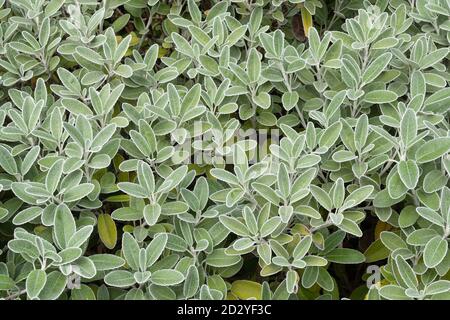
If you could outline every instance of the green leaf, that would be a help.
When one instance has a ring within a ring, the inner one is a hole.
[[[70,239],[74,234],[76,232],[76,228],[75,221],[71,212],[69,208],[64,204],[60,204],[56,209],[54,224],[53,230],[56,242],[60,248],[66,248],[66,245]]]
[[[237,186],[240,185],[239,181],[236,176],[229,172],[223,169],[218,168],[214,168],[210,170],[210,174],[214,177],[227,183],[233,186]]]
[[[168,240],[168,236],[164,233],[160,233],[153,239],[147,247],[146,250],[147,258],[146,262],[146,266],[149,267],[155,264],[156,261],[158,260],[165,248]]]
[[[81,184],[73,187],[69,189],[64,192],[64,202],[72,202],[77,201],[83,198],[89,194],[93,191],[95,186],[91,183],[83,183]]]
[[[43,289],[45,285],[47,280],[47,276],[44,270],[38,269],[30,272],[26,280],[26,288],[27,294],[30,299],[34,299],[38,297],[39,294]]]
[[[116,130],[116,125],[114,124],[110,124],[106,126],[99,132],[97,134],[94,138],[91,144],[90,150],[94,151],[92,152],[97,152],[101,150],[105,144],[109,141],[115,132]]]
[[[42,208],[38,207],[30,207],[28,208],[23,210],[16,215],[12,221],[14,225],[22,225],[33,220],[42,214],[43,210]]]
[[[149,226],[152,226],[156,224],[160,216],[161,212],[161,206],[157,203],[153,204],[149,204],[144,207],[144,211],[143,212],[145,221],[146,221]]]
[[[374,189],[374,187],[370,185],[366,186],[364,186],[357,189],[352,192],[345,200],[343,206],[344,208],[354,207],[358,205],[362,202],[366,200],[372,193]]]
[[[90,108],[85,104],[84,103],[74,99],[70,98],[63,98],[61,102],[64,107],[71,113],[75,115],[79,115],[92,116],[93,114]]]
[[[407,109],[403,116],[401,121],[400,124],[400,136],[404,146],[405,146],[405,150],[409,148],[409,147],[416,137],[417,135],[417,120],[415,112],[411,109]]]
[[[429,111],[439,113],[444,113],[447,111],[447,107],[450,100],[450,89],[449,87],[445,87],[432,94],[428,97],[427,98],[424,103],[425,107],[424,106],[424,111]]]
[[[103,253],[105,254],[97,254],[91,255],[90,254],[89,259],[91,259],[94,264],[97,271],[103,271],[115,269],[121,267],[125,264],[125,260],[122,258],[116,255],[111,254],[107,254]]]
[[[338,226],[340,229],[357,237],[362,237],[363,233],[359,227],[357,223],[356,224],[353,220],[346,218],[344,218],[340,224]]]
[[[135,221],[140,219],[143,217],[143,213],[140,211],[134,208],[127,207],[123,207],[115,210],[111,215],[114,220],[123,221]]]
[[[282,96],[282,103],[284,108],[288,111],[295,107],[297,104],[299,100],[299,96],[297,92],[293,91],[295,92],[284,92]]]
[[[148,197],[148,195],[146,191],[141,185],[133,183],[125,182],[121,182],[117,184],[118,189],[119,189],[129,195],[136,198],[141,198],[143,199]]]
[[[406,228],[411,226],[415,224],[419,216],[414,206],[405,206],[401,211],[398,222],[400,227],[402,228]]]
[[[294,250],[292,254],[294,260],[299,260],[303,258],[308,252],[311,246],[312,242],[312,238],[311,236],[307,236],[305,237],[299,241]]]
[[[122,243],[122,248],[123,256],[130,267],[130,268],[134,270],[138,270],[139,266],[139,249],[140,249],[138,244],[134,237],[129,233],[125,233],[123,234]]]
[[[321,188],[317,186],[311,184],[310,189],[311,187],[311,192],[313,196],[320,205],[329,211],[331,211],[333,204],[332,200],[328,194]]]
[[[335,122],[326,129],[322,134],[319,140],[319,145],[320,147],[329,148],[335,143],[339,136],[342,128],[342,123],[340,122]]]
[[[253,97],[253,101],[260,107],[264,109],[268,109],[271,105],[271,96],[266,92],[260,92],[255,96]]]
[[[247,30],[247,25],[243,25],[233,30],[228,36],[225,42],[224,41],[224,45],[232,46],[240,40],[242,39]]]
[[[247,63],[247,67],[246,65],[248,75],[250,82],[251,83],[255,83],[260,79],[261,73],[261,63],[257,50],[254,48],[252,48],[249,53],[248,56]]]
[[[279,217],[273,217],[269,219],[261,226],[260,231],[260,236],[262,237],[266,237],[272,234],[281,223],[281,218]]]
[[[227,267],[232,266],[240,262],[241,261],[241,257],[239,256],[235,256],[227,255],[224,248],[219,248],[214,250],[211,254],[207,255],[206,260],[205,260],[207,265],[214,267]]]
[[[413,269],[405,260],[401,255],[397,255],[395,259],[396,264],[399,272],[402,279],[409,288],[417,288],[418,286],[418,281],[415,273]]]
[[[164,270],[158,270],[152,273],[151,278],[151,280],[154,284],[162,286],[170,286],[178,284],[184,281],[184,277],[182,273],[176,270],[162,269]]]
[[[247,227],[243,223],[236,219],[236,218],[223,215],[219,217],[220,222],[228,229],[232,232],[240,236],[248,236],[251,234],[250,233]]]
[[[57,160],[52,166],[47,173],[45,181],[45,185],[47,190],[50,194],[54,194],[61,180],[61,178],[63,171],[64,161],[62,160]]]
[[[390,252],[384,245],[380,239],[378,239],[373,242],[369,246],[364,253],[364,255],[366,259],[366,263],[370,263],[386,259],[389,256]]]
[[[384,245],[385,246],[391,251],[393,251],[400,248],[403,249],[408,249],[407,244],[403,241],[401,237],[396,234],[392,232],[387,231],[383,231],[380,235],[380,239]]]
[[[395,46],[398,44],[399,40],[393,37],[388,37],[377,41],[371,47],[372,49],[381,50],[390,48]]]
[[[284,199],[288,199],[290,192],[290,188],[291,188],[289,176],[286,166],[283,164],[281,164],[278,171],[278,187],[280,192]]]
[[[199,275],[197,267],[193,265],[191,265],[188,270],[184,284],[183,289],[183,293],[186,298],[190,298],[194,296],[197,292],[199,288]]]
[[[273,204],[278,205],[281,199],[280,198],[273,189],[269,187],[264,184],[255,182],[256,183],[252,183],[252,186],[255,191],[261,196],[265,199]]]
[[[375,59],[367,68],[363,74],[362,79],[365,84],[371,83],[374,80],[385,70],[387,66],[390,62],[392,57],[392,55],[390,52],[386,52]]]
[[[315,62],[319,62],[320,60],[319,48],[321,43],[319,35],[316,29],[317,28],[311,27],[308,31],[308,38],[310,47],[310,51],[313,58],[314,58]]]
[[[338,263],[343,264],[357,264],[365,262],[365,257],[362,253],[358,251],[353,249],[343,248],[336,248],[330,252],[325,255],[325,258],[330,262]]]
[[[418,182],[419,178],[419,169],[416,163],[412,160],[409,160],[405,161],[403,160],[399,162],[398,167],[398,173],[404,185],[409,189],[414,189],[416,186]]]
[[[347,92],[346,90],[342,90],[334,95],[325,111],[326,118],[329,120],[339,109],[346,98]]]
[[[313,208],[309,206],[302,205],[295,208],[295,213],[308,217],[315,219],[321,219],[322,217],[320,213]]]
[[[124,288],[129,287],[135,284],[135,280],[132,273],[128,271],[122,270],[116,270],[107,274],[104,278],[104,282],[108,285],[115,287]]]
[[[439,236],[436,236],[429,241],[425,246],[423,253],[423,258],[425,265],[429,268],[433,268],[443,261],[447,253],[448,249],[448,244],[446,240]]]
[[[360,116],[356,124],[354,138],[354,142],[357,149],[360,154],[362,152],[361,151],[366,144],[367,139],[369,132],[368,128],[369,128],[368,118],[367,115],[363,114],[364,115]]]
[[[40,24],[39,34],[38,36],[39,42],[42,47],[45,47],[47,44],[49,40],[50,34],[50,19],[47,17],[45,17]]]
[[[3,291],[12,289],[15,285],[15,284],[14,280],[9,277],[9,276],[4,274],[0,274],[0,291]]]
[[[446,280],[439,280],[432,283],[426,287],[425,292],[426,295],[432,295],[441,293],[448,292],[450,291],[450,281]]]
[[[357,158],[357,157],[353,152],[345,150],[340,150],[336,152],[335,152],[332,157],[333,160],[339,163],[347,162]]]
[[[399,286],[395,285],[384,285],[386,286],[382,286],[379,290],[380,295],[386,299],[391,300],[411,300],[411,298],[406,295],[405,290],[405,289]]]
[[[405,185],[400,177],[398,170],[392,174],[388,180],[387,185],[388,183],[388,192],[390,197],[394,199],[398,199],[405,195],[408,189]]]
[[[398,97],[396,93],[392,91],[388,90],[373,90],[367,93],[366,93],[364,97],[364,101],[369,103],[376,104],[380,104],[394,102]]]
[[[448,48],[441,48],[429,53],[423,57],[419,63],[420,69],[425,69],[430,67],[441,61],[443,58],[447,56],[449,52]]]
[[[18,168],[13,156],[11,154],[6,148],[1,145],[0,146],[0,166],[8,173],[12,175],[14,175],[18,173]]]
[[[28,173],[32,166],[34,164],[38,157],[41,150],[42,149],[38,146],[35,146],[31,148],[24,158],[23,161],[21,165],[21,173],[23,176]]]
[[[344,199],[345,195],[345,191],[344,182],[342,178],[338,178],[335,183],[333,191],[332,196],[333,203],[335,208],[339,208],[342,206]]]
[[[39,294],[39,300],[55,300],[60,297],[63,292],[66,288],[67,282],[67,277],[62,274],[61,272],[57,271],[52,271],[47,275],[47,279],[45,285]]]
[[[416,158],[416,162],[420,164],[432,161],[440,157],[446,153],[450,152],[450,137],[440,137],[426,142],[420,145],[415,154]]]
[[[186,165],[183,165],[174,170],[165,178],[165,182],[159,187],[158,192],[165,192],[170,190],[174,188],[183,180],[187,173],[188,169]]]

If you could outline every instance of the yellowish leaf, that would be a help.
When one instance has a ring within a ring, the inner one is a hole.
[[[313,26],[313,21],[312,16],[307,9],[303,6],[300,8],[301,14],[303,27],[305,36],[308,37],[309,32],[308,34],[309,29]]]
[[[122,227],[122,231],[125,232],[133,233],[134,229],[134,225],[133,227],[131,224],[127,224]]]
[[[323,249],[325,244],[325,240],[323,235],[321,234],[323,233],[316,232],[318,233],[314,233],[312,238],[313,242],[318,248]]]
[[[161,47],[160,46],[158,53],[158,57],[160,58],[167,55],[169,51],[168,49]]]
[[[130,200],[130,196],[125,194],[121,194],[123,195],[117,195],[111,196],[105,199],[106,202],[128,202]]]
[[[104,245],[109,249],[113,249],[115,246],[117,242],[117,230],[116,225],[114,221],[109,214],[100,214],[98,218],[98,230],[100,238]]]
[[[255,299],[259,300],[261,299],[262,289],[262,285],[259,283],[247,280],[237,280],[232,283],[231,289],[231,293],[237,297],[242,300]]]
[[[125,232],[132,233],[134,230],[134,226],[130,225],[124,225],[122,229],[124,233]]]
[[[227,295],[226,300],[239,300],[235,295],[229,292]]]
[[[194,170],[196,171],[196,175],[201,175],[205,173],[207,169],[207,166],[201,166],[197,164],[188,164],[188,170]]]
[[[302,236],[310,235],[310,233],[308,229],[305,225],[297,223],[291,228],[291,232],[292,234],[297,233]]]
[[[136,34],[135,32],[131,32],[130,34],[131,36],[131,40],[129,46],[131,47],[135,46],[139,43],[140,39]]]
[[[378,240],[382,231],[388,231],[392,229],[393,227],[389,224],[382,221],[378,221],[376,225],[374,233],[375,239],[376,240]]]
[[[47,228],[48,227],[41,225],[39,225],[35,227],[34,230],[35,234],[38,235],[42,235],[45,231]]]

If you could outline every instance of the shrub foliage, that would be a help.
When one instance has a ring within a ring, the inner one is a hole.
[[[0,0],[0,298],[9,299],[450,299],[450,191],[448,184],[450,161],[448,62],[450,35],[450,2],[445,0],[179,0],[175,1],[141,0]]]

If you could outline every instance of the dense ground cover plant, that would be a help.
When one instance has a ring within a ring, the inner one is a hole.
[[[226,0],[159,0],[0,0],[0,299],[450,299],[450,190],[448,186],[450,140],[448,114],[450,102],[448,62],[450,35],[450,2],[446,0]]]

